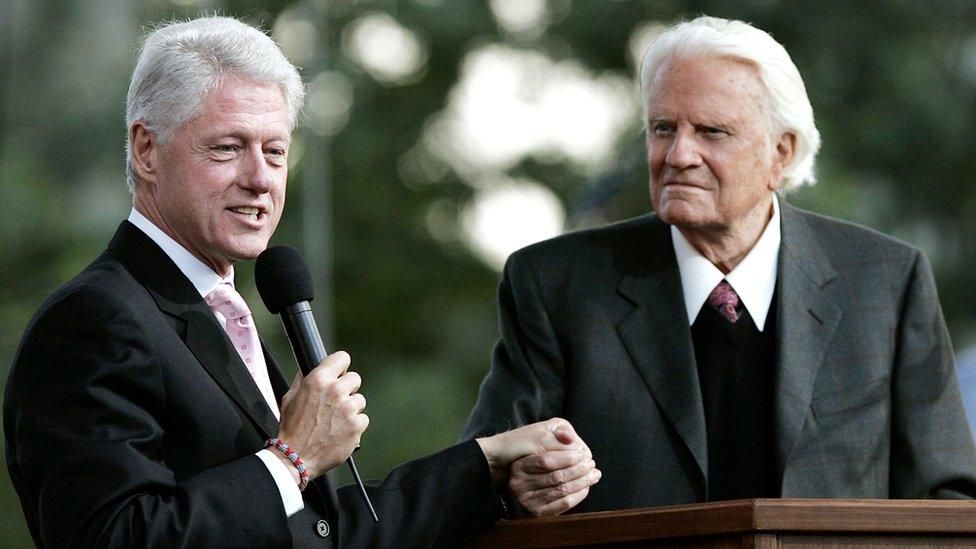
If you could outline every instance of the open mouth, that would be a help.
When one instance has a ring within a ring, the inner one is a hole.
[[[256,207],[244,206],[239,207],[233,207],[228,209],[231,211],[245,216],[249,219],[256,222],[263,213],[263,212],[260,208]]]

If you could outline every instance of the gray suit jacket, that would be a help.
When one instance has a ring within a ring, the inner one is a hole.
[[[950,344],[929,265],[920,251],[871,230],[805,212],[782,203],[782,245],[778,265],[774,415],[776,471],[783,497],[892,498],[976,497],[976,453],[960,399]],[[705,419],[692,341],[668,225],[652,214],[603,228],[570,234],[520,250],[508,260],[499,292],[502,337],[462,440],[554,416],[566,417],[589,444],[604,477],[577,510],[584,511],[708,501]]]

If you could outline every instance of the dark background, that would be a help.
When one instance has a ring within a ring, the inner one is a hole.
[[[631,43],[654,35],[654,27],[702,13],[750,21],[786,45],[805,80],[824,143],[818,162],[819,184],[788,196],[790,202],[885,231],[922,248],[931,259],[956,350],[976,344],[972,288],[976,158],[976,4],[969,1],[834,1],[438,0],[365,1],[11,0],[0,13],[0,379],[5,379],[26,323],[46,295],[85,266],[102,250],[131,203],[124,186],[124,98],[142,33],[156,22],[218,10],[275,31],[318,94],[296,139],[287,212],[273,243],[293,244],[307,251],[319,279],[317,309],[329,347],[346,349],[363,378],[371,424],[357,458],[364,476],[382,476],[397,464],[454,443],[473,403],[497,333],[494,298],[500,259],[513,245],[551,233],[553,224],[570,229],[636,215],[649,210]],[[252,282],[252,265],[237,268],[238,284],[289,377],[294,367],[278,321],[262,308]],[[0,465],[0,547],[29,546],[26,529],[4,465]],[[529,118],[514,116],[502,101],[482,110],[463,100],[465,91],[521,100]],[[474,68],[479,58],[495,68],[479,74]],[[599,121],[622,116],[609,131]],[[483,226],[477,222],[479,210],[492,212]],[[494,157],[486,142],[505,149]]]

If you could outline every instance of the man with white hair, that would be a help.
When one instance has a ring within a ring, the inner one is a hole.
[[[814,179],[814,160],[820,141],[803,81],[785,49],[768,34],[743,22],[703,17],[670,28],[648,48],[640,71],[653,214],[604,227],[565,235],[515,252],[507,262],[499,292],[502,337],[462,438],[481,436],[557,414],[570,420],[600,461],[604,477],[578,511],[761,497],[880,498],[971,498],[976,496],[976,455],[960,400],[951,347],[929,265],[920,251],[874,231],[797,209],[784,202],[780,195]]]
[[[41,547],[329,547],[453,547],[462,545],[496,521],[502,506],[494,490],[511,477],[530,487],[520,497],[534,514],[557,514],[577,504],[600,477],[588,449],[565,420],[554,419],[453,447],[397,468],[383,481],[366,487],[381,519],[375,524],[354,486],[334,490],[323,474],[343,463],[355,449],[368,423],[359,379],[345,352],[334,353],[290,388],[258,337],[249,308],[233,286],[234,262],[254,258],[265,249],[283,211],[291,134],[305,93],[299,74],[268,35],[233,18],[212,17],[164,26],[148,36],[133,75],[127,100],[128,180],[134,207],[101,257],[47,299],[27,328],[8,380],[4,411],[7,463],[34,541]]]

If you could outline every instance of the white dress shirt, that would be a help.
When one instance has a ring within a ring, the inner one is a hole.
[[[731,272],[724,274],[695,248],[675,226],[671,226],[672,239],[678,265],[689,325],[692,325],[713,289],[724,279],[730,284],[749,313],[759,331],[763,331],[776,284],[778,257],[781,239],[780,215],[777,195],[773,196],[773,215],[755,245]]]
[[[189,280],[202,297],[207,296],[219,283],[226,282],[233,286],[233,267],[226,278],[222,278],[210,267],[194,256],[133,207],[128,217],[128,221],[137,227],[159,246]],[[286,465],[269,449],[263,449],[256,453],[268,469],[278,487],[286,514],[290,516],[303,509],[304,504],[300,490]],[[222,324],[225,319],[217,318]]]

